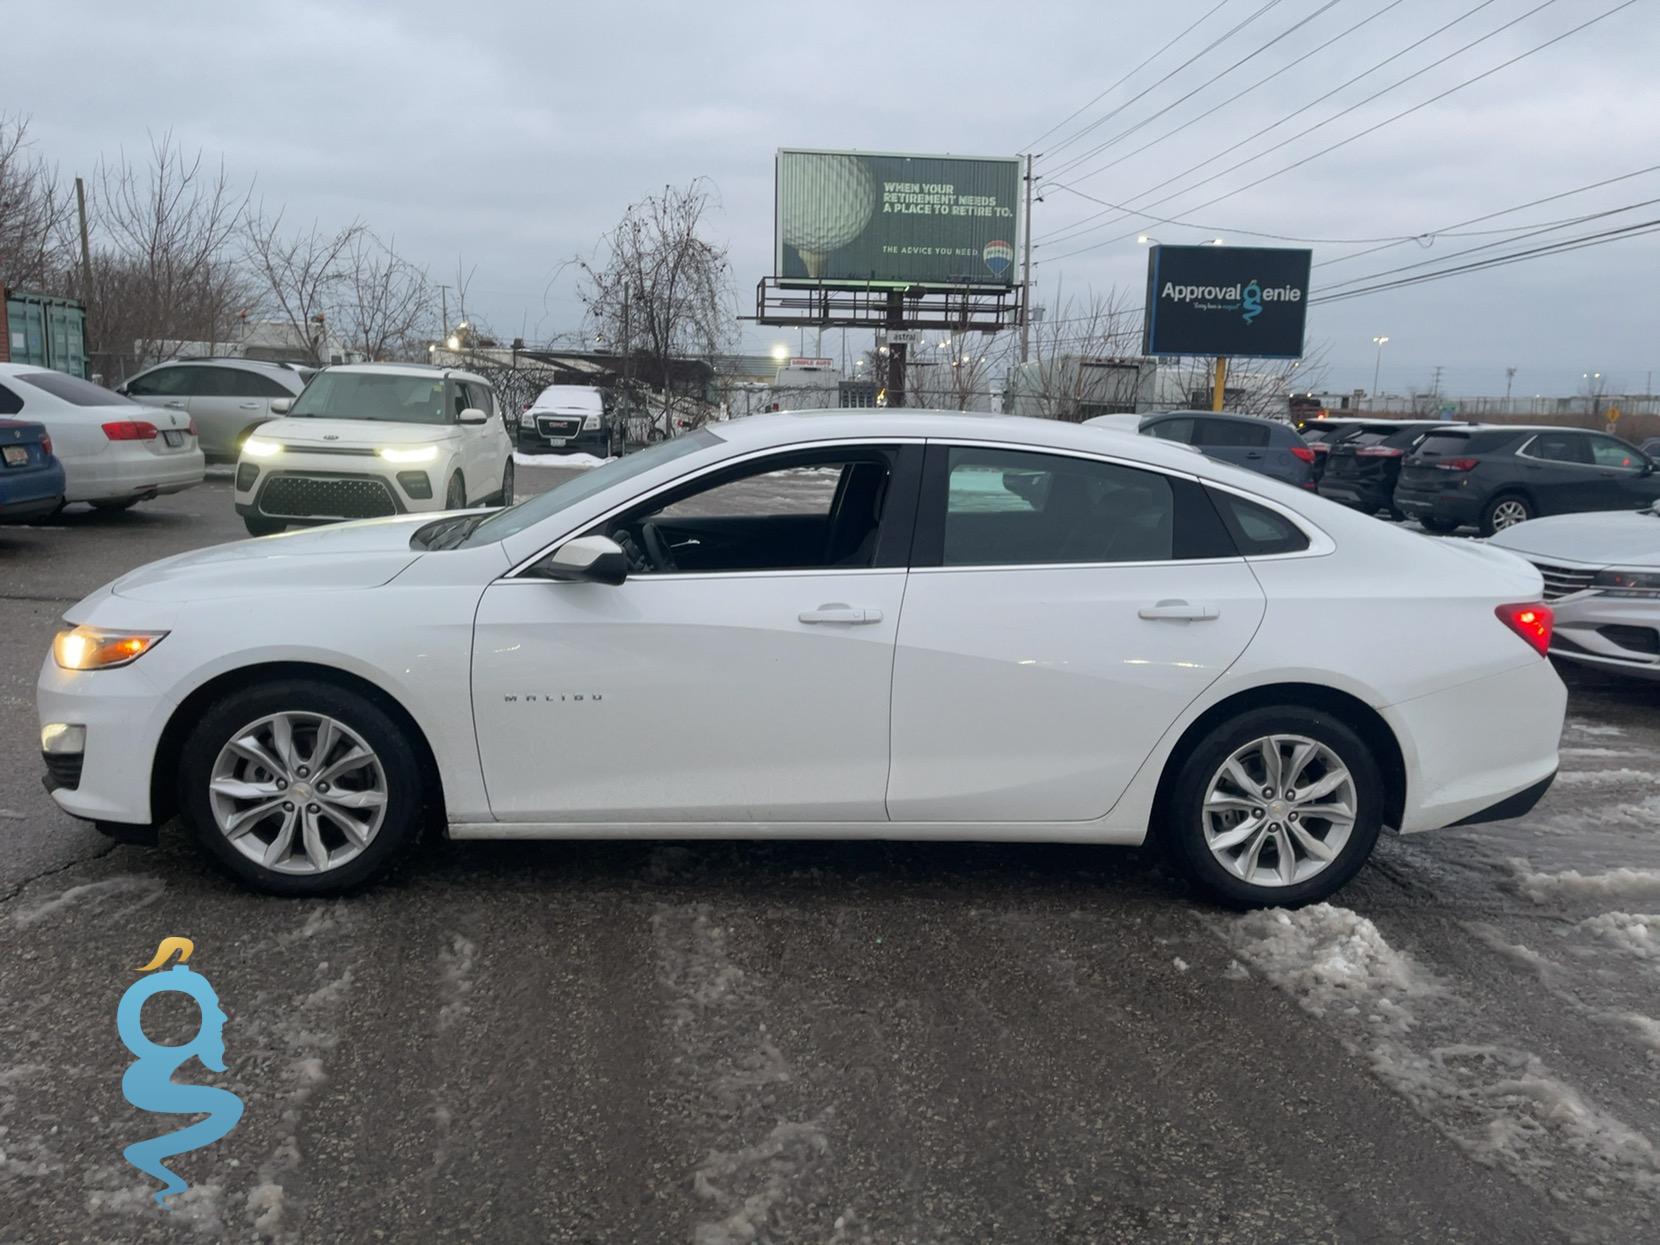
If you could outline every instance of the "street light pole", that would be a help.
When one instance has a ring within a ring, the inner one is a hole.
[[[1380,335],[1373,337],[1372,341],[1376,347],[1376,355],[1374,371],[1374,377],[1370,396],[1373,411],[1377,411],[1377,391],[1381,366],[1381,357],[1383,345],[1389,341],[1389,337]]]

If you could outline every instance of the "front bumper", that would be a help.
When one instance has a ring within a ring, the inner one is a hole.
[[[1660,680],[1660,601],[1614,597],[1592,590],[1563,597],[1551,602],[1555,617],[1551,655],[1561,659],[1617,671],[1644,678]]]
[[[392,464],[375,455],[340,452],[313,454],[290,450],[272,459],[241,458],[234,477],[234,508],[239,515],[257,516],[295,524],[337,522],[443,509],[444,483],[451,468],[444,458],[425,464]]]
[[[175,706],[144,672],[143,662],[115,669],[85,672],[63,670],[47,655],[37,682],[36,699],[40,725],[59,723],[83,726],[85,735],[82,754],[73,759],[60,753],[48,767],[48,787],[54,801],[69,815],[86,820],[146,826],[153,822],[151,802],[151,767],[162,732]]]
[[[562,454],[583,453],[604,456],[610,448],[609,435],[607,429],[583,430],[568,438],[561,439],[542,435],[528,423],[521,423],[515,444],[521,453],[558,455]]]

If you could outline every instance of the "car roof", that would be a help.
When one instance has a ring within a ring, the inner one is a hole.
[[[1148,413],[1144,418],[1148,420],[1175,416],[1186,417],[1198,417],[1256,424],[1286,424],[1285,420],[1272,417],[1255,416],[1233,412],[1218,412],[1209,410],[1189,409],[1176,409]]]
[[[167,359],[151,365],[143,370],[147,371],[162,367],[183,366],[195,366],[236,367],[279,372],[289,374],[298,373],[302,367],[309,367],[315,370],[315,366],[284,361],[253,359],[236,356],[198,356]]]
[[[321,370],[331,373],[402,375],[416,377],[455,378],[472,381],[488,386],[490,382],[480,375],[467,370],[424,363],[370,363],[333,364]]]

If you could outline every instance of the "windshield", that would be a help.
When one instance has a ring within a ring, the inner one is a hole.
[[[599,467],[569,479],[549,490],[495,513],[475,528],[463,543],[468,547],[504,540],[569,506],[615,485],[679,458],[719,444],[721,439],[706,429],[699,429],[610,461]]]
[[[440,376],[416,376],[368,372],[325,371],[312,378],[288,412],[291,417],[310,417],[429,424],[449,423],[444,407],[444,382]]]
[[[136,405],[126,398],[91,382],[68,374],[51,371],[15,373],[13,379],[26,383],[72,405],[86,407]]]

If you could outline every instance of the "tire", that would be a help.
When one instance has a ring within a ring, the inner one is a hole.
[[[236,692],[209,709],[184,741],[179,769],[178,806],[195,840],[219,867],[248,887],[275,895],[298,897],[341,893],[368,882],[417,839],[426,795],[418,753],[402,727],[383,709],[359,694],[318,681],[282,680]],[[209,792],[216,774],[221,785],[266,788],[276,795],[279,775],[247,755],[230,751],[232,741],[252,735],[284,774],[285,790],[302,792],[304,799],[287,802]],[[356,803],[335,805],[319,788],[309,793],[304,785],[333,769],[338,773],[332,796],[350,796]],[[290,764],[283,764],[270,725],[279,717],[291,724]],[[320,771],[312,763],[322,720],[333,723],[334,741],[325,748]],[[317,827],[317,851],[327,864],[319,871],[313,851],[304,844],[306,823]],[[234,843],[222,828],[240,813],[256,814],[240,823],[241,833]],[[337,817],[360,825],[361,843],[353,843]],[[252,858],[278,849],[274,868]],[[352,766],[349,755],[362,748],[372,759]],[[289,839],[278,846],[286,826]],[[271,811],[256,815],[262,803]]]
[[[513,459],[509,456],[504,465],[501,487],[495,497],[495,504],[503,507],[512,505],[514,500],[515,466]]]
[[[1439,534],[1448,534],[1456,530],[1459,525],[1455,522],[1431,516],[1425,516],[1419,519],[1420,525],[1427,531]]]
[[[1249,710],[1214,727],[1178,760],[1155,830],[1171,859],[1190,881],[1213,898],[1233,907],[1298,906],[1327,899],[1355,875],[1370,855],[1381,827],[1384,787],[1370,748],[1350,727],[1328,713],[1295,705]],[[1282,766],[1296,762],[1306,744],[1314,749],[1302,757],[1302,775],[1314,774],[1312,796],[1285,798],[1286,787],[1270,788],[1266,774],[1266,752],[1260,745],[1275,738]],[[1237,809],[1207,811],[1207,800],[1238,797]],[[1320,817],[1319,808],[1343,808],[1354,814],[1345,829],[1342,818]],[[1244,777],[1263,784],[1247,792],[1227,771],[1236,763]],[[1302,845],[1311,839],[1323,848],[1336,840],[1330,859],[1323,860]],[[1258,828],[1236,846],[1227,840],[1254,822]],[[1257,844],[1250,881],[1244,875],[1244,857]],[[1292,858],[1287,881],[1280,845],[1289,844]],[[1341,772],[1342,781],[1330,792],[1319,789]],[[1274,798],[1261,794],[1274,788]]]
[[[465,483],[461,472],[457,471],[451,478],[446,488],[444,506],[445,511],[461,510],[466,508]]]
[[[245,529],[251,537],[259,537],[277,534],[286,530],[288,525],[285,521],[254,515],[244,515],[244,521]]]
[[[129,498],[94,500],[90,504],[95,510],[103,512],[120,512],[130,509],[137,504],[139,498]]]
[[[1536,510],[1528,499],[1516,493],[1500,493],[1491,498],[1483,509],[1480,524],[1481,533],[1485,536],[1492,536],[1498,531],[1536,517]]]

